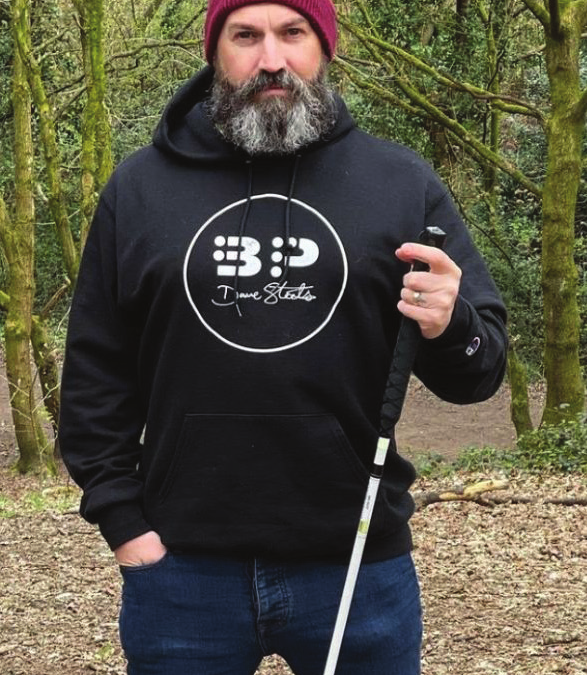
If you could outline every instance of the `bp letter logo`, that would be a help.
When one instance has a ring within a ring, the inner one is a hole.
[[[348,266],[343,245],[335,229],[323,215],[302,201],[291,199],[289,228],[286,227],[287,198],[276,193],[252,196],[248,215],[241,232],[241,222],[247,201],[243,199],[227,206],[207,220],[197,231],[188,248],[184,263],[184,285],[189,302],[202,324],[221,341],[237,349],[254,352],[276,352],[295,347],[309,340],[322,331],[331,319],[344,293],[348,276]]]

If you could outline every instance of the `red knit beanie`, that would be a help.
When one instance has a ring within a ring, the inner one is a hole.
[[[205,26],[205,52],[208,63],[212,64],[218,40],[225,21],[229,14],[241,7],[266,2],[288,6],[302,15],[308,20],[321,41],[323,49],[330,60],[334,56],[337,35],[336,24],[336,14],[332,0],[209,0]]]

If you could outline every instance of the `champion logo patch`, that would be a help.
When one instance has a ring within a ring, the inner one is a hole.
[[[286,243],[285,220],[286,197],[278,194],[253,195],[244,233],[239,237],[240,222],[246,203],[245,199],[230,204],[211,217],[198,229],[189,246],[184,260],[184,285],[189,302],[200,321],[215,337],[234,348],[254,352],[275,352],[299,346],[321,332],[331,319],[344,293],[348,277],[348,264],[342,243],[334,228],[325,217],[312,207],[296,199],[291,199],[289,236]],[[240,315],[236,307],[237,298]]]

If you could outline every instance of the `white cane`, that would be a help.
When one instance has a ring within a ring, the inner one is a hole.
[[[341,647],[372,516],[387,454],[390,448],[395,451],[394,430],[401,413],[420,338],[420,330],[417,323],[404,317],[401,323],[386,386],[385,395],[381,416],[381,437],[378,443],[357,530],[326,663],[323,675],[334,675],[336,670]],[[420,243],[442,248],[446,237],[444,231],[436,227],[427,227],[420,235]],[[418,261],[412,266],[415,271],[426,271],[429,267]]]

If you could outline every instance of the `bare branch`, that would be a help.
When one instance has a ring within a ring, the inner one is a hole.
[[[69,32],[69,28],[66,27],[61,31],[48,39],[38,47],[34,51],[39,55],[38,58],[39,64],[46,58],[46,54],[50,46],[57,42],[61,42],[64,36]]]
[[[546,44],[544,44],[528,52],[517,57],[517,60],[523,60],[539,55],[546,50]],[[587,38],[587,33],[582,33],[580,37],[583,39]],[[586,21],[587,19],[587,2],[585,3],[586,11]]]
[[[413,494],[413,498],[416,505],[416,509],[419,510],[433,503],[453,501],[472,501],[486,505],[488,504],[482,499],[482,495],[489,491],[502,490],[508,488],[508,482],[504,480],[485,480],[466,487],[456,486],[448,490],[441,492],[417,492]]]
[[[423,96],[405,79],[395,76],[394,83],[406,96],[408,102],[402,99],[388,89],[374,83],[373,78],[368,78],[358,69],[343,61],[338,56],[335,61],[349,76],[354,83],[361,88],[371,91],[381,98],[390,102],[413,114],[435,120],[459,139],[459,143],[474,155],[480,161],[495,166],[512,177],[538,198],[542,198],[542,190],[518,169],[502,157],[491,150],[480,141],[474,137],[460,124],[456,120],[452,119]]]
[[[177,40],[181,39],[182,37],[187,31],[197,20],[205,11],[205,7],[201,7],[196,11],[185,25],[176,32],[173,36],[174,39]]]
[[[521,0],[528,10],[529,9],[545,28],[545,30],[550,30],[550,16],[542,4],[537,0]]]
[[[164,47],[178,47],[183,48],[196,47],[200,45],[202,41],[200,40],[182,40],[171,39],[167,40],[149,40],[135,48],[125,52],[121,52],[113,55],[108,59],[108,65],[117,59],[130,58],[137,55],[143,50]]]
[[[341,24],[367,46],[386,52],[398,57],[403,61],[429,76],[445,87],[465,93],[478,100],[485,100],[490,101],[492,105],[506,113],[527,115],[537,119],[544,125],[544,117],[540,110],[521,100],[511,96],[495,93],[467,83],[460,82],[448,74],[440,72],[420,59],[400,48],[363,31],[351,22],[340,16],[339,20]],[[383,63],[385,59],[379,58],[379,62]]]
[[[359,39],[371,54],[390,74],[394,85],[401,90],[409,102],[410,107],[418,110],[417,114],[434,120],[458,138],[461,146],[480,162],[496,167],[511,176],[529,191],[540,199],[542,198],[542,189],[532,181],[521,171],[502,156],[494,152],[457,122],[432,103],[415,88],[407,78],[399,76],[391,70],[391,61],[383,57],[380,50],[386,51],[419,69],[448,87],[457,88],[451,78],[439,73],[432,67],[408,53],[376,37],[369,35],[343,17],[339,17],[339,21]],[[473,89],[476,94],[493,99],[491,103],[502,110],[506,105],[509,112],[513,112],[512,106],[503,102],[497,94],[467,84],[464,90],[470,93]],[[362,74],[358,69],[354,69],[356,74],[354,82],[363,88],[373,90],[373,79]],[[398,100],[402,101],[401,107],[406,109],[406,102],[385,87],[379,87],[380,92],[385,91],[384,99],[396,104]],[[524,114],[531,114],[532,107],[524,108]],[[542,122],[542,114],[534,109],[538,117]],[[358,0],[363,10],[362,0]]]
[[[147,7],[141,19],[141,27],[146,28],[152,20],[164,1],[165,0],[153,0]]]
[[[160,40],[149,39],[133,49],[111,55],[106,62],[106,73],[116,72],[116,68],[112,65],[114,61],[127,58],[131,58],[138,55],[144,50],[169,47],[175,47],[187,49],[191,47],[199,47],[203,40],[180,40],[176,39]],[[56,89],[50,91],[50,96],[52,97],[75,86],[84,80],[84,74],[81,75]]]
[[[587,498],[579,497],[553,498],[548,498],[541,500],[534,497],[522,495],[514,495],[506,494],[504,495],[493,495],[487,499],[489,499],[491,504],[529,504],[533,503],[538,504],[549,504],[567,506],[587,506]]]
[[[59,121],[67,109],[85,92],[87,88],[85,84],[78,88],[68,99],[63,105],[56,109],[55,108],[54,117],[55,121]]]
[[[379,97],[413,115],[421,117],[428,117],[421,109],[412,106],[389,90],[376,84],[373,80],[365,80],[362,72],[353,66],[348,60],[344,60],[340,57],[335,57],[334,64],[342,70],[356,86],[363,89],[367,89]]]
[[[45,320],[53,309],[66,294],[71,289],[71,283],[68,279],[53,295],[42,309],[39,316],[41,320]]]
[[[567,506],[587,506],[587,498],[581,497],[548,498],[542,499],[527,495],[505,494],[501,495],[493,494],[485,498],[485,493],[508,489],[509,485],[507,480],[488,479],[465,487],[459,485],[440,492],[416,492],[412,495],[418,511],[431,504],[442,502],[459,501],[471,501],[483,506],[491,507],[497,504],[549,504]]]
[[[587,506],[587,498],[576,497],[568,497],[564,498],[553,498],[545,499],[543,503],[556,505],[577,506]]]
[[[495,166],[499,169],[513,178],[538,198],[542,200],[542,188],[529,179],[524,173],[501,156],[495,153],[480,141],[474,137],[460,124],[446,115],[432,104],[427,102],[430,116],[448,129],[463,148],[482,164]],[[405,90],[409,96],[409,85],[404,84]],[[412,89],[412,94],[419,98],[417,91]]]
[[[493,234],[485,228],[481,226],[476,218],[469,215],[468,210],[462,202],[455,190],[449,185],[449,189],[453,200],[459,209],[464,221],[472,227],[481,233],[502,256],[512,270],[516,269],[515,268],[513,261],[502,245],[498,242]],[[472,155],[474,160],[479,162],[480,166],[486,166],[488,163],[481,158]],[[447,136],[457,142],[461,148],[458,138],[450,132],[447,132]],[[488,199],[488,193],[486,192],[480,196],[487,205]]]

